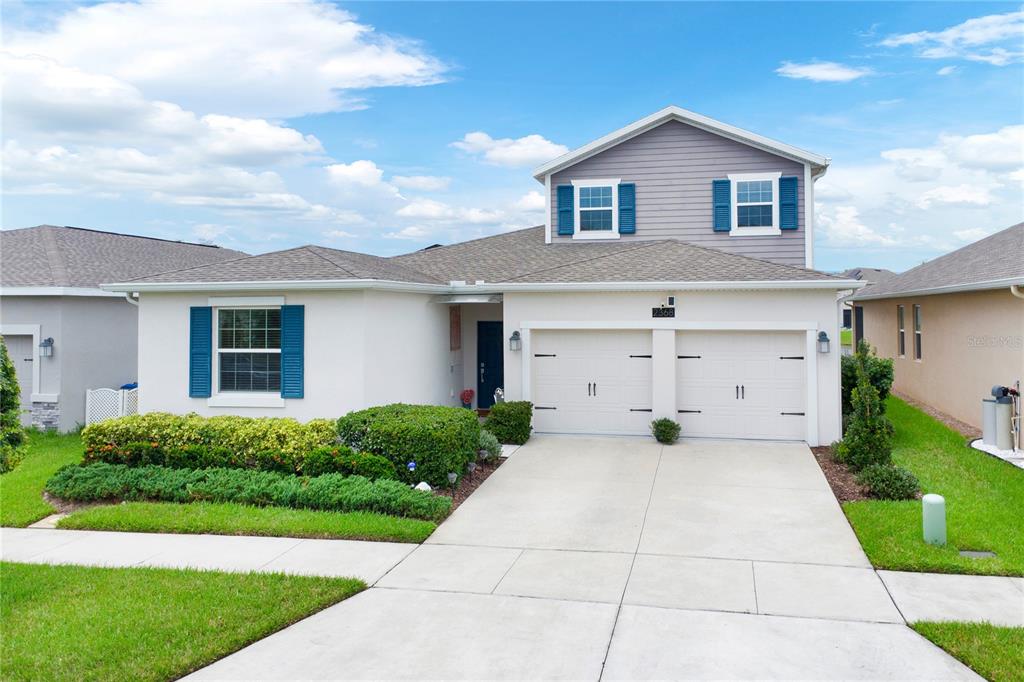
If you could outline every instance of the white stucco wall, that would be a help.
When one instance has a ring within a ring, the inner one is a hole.
[[[304,399],[286,399],[281,407],[212,406],[207,399],[188,397],[188,349],[189,307],[209,305],[209,295],[144,293],[140,298],[139,371],[141,411],[194,412],[204,415],[231,414],[254,416],[286,416],[304,420],[319,417],[333,418],[366,406],[394,402],[450,404],[448,308],[430,295],[371,291],[321,292],[281,292],[267,291],[253,296],[283,296],[287,305],[305,305],[305,358]]]
[[[651,328],[676,324],[699,323],[742,326],[758,324],[768,328],[805,323],[815,331],[825,331],[832,341],[832,351],[827,354],[815,353],[817,376],[817,443],[830,443],[839,438],[841,433],[839,356],[839,313],[834,291],[788,291],[649,292],[589,293],[505,293],[504,298],[504,334],[506,338],[525,323],[540,322],[623,323],[651,324]],[[505,349],[505,378],[506,394],[510,401],[522,397],[522,362],[529,349],[513,352]],[[654,406],[666,405],[675,390],[663,384],[675,381],[675,372],[655,371]],[[661,304],[670,295],[676,296],[676,318],[669,320],[652,320],[651,309]],[[662,355],[674,353],[674,336],[660,334],[655,337],[654,350]],[[655,357],[655,367],[674,367],[674,358]]]

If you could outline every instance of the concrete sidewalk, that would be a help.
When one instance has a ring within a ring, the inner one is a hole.
[[[87,565],[113,567],[153,567],[192,568],[238,572],[257,571],[359,578],[372,585],[416,548],[415,544],[265,537],[134,533],[95,531],[1,528],[0,533],[0,559],[13,562]]]

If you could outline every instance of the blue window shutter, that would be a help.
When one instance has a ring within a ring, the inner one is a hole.
[[[207,306],[190,307],[189,348],[189,397],[200,398],[211,396],[212,374],[212,308]]]
[[[557,188],[557,198],[558,234],[571,236],[574,232],[574,189],[572,185],[559,185]]]
[[[635,199],[635,184],[631,183],[620,183],[618,187],[618,197],[619,221],[618,226],[620,234],[634,234],[636,230]]]
[[[727,232],[731,230],[731,184],[729,179],[718,179],[712,181],[713,189],[713,227],[714,231],[722,231]]]
[[[784,176],[779,179],[779,205],[780,229],[787,230],[794,230],[798,228],[798,178],[795,176]]]
[[[304,398],[304,305],[283,305],[281,311],[281,398]]]

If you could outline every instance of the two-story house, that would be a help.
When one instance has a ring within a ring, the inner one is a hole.
[[[508,400],[531,400],[535,406],[534,429],[543,433],[647,434],[653,417],[678,419],[686,436],[803,440],[815,446],[840,437],[839,320],[837,292],[860,284],[813,271],[813,182],[827,170],[829,159],[672,106],[541,166],[533,176],[545,186],[548,204],[545,225],[387,258],[312,245],[106,285],[105,289],[138,294],[140,400],[143,411],[323,417],[386,402],[456,404],[463,387],[476,390],[476,407],[488,408],[498,387]]]

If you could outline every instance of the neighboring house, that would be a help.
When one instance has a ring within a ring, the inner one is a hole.
[[[18,372],[24,424],[67,431],[84,421],[85,391],[91,388],[118,387],[137,379],[137,308],[134,300],[126,300],[126,295],[99,289],[99,283],[242,257],[247,254],[213,246],[186,243],[78,228],[46,225],[0,232],[0,330]]]
[[[826,444],[840,437],[840,406],[837,292],[861,285],[812,270],[812,182],[826,171],[829,159],[672,107],[542,166],[534,176],[549,189],[546,225],[388,258],[308,246],[105,285],[105,290],[139,294],[139,371],[141,409],[186,413],[333,417],[364,406],[398,401],[457,405],[461,388],[476,390],[476,407],[488,409],[499,386],[508,400],[532,400],[537,432],[647,434],[652,417],[678,418],[686,436],[786,439]],[[819,335],[829,338],[830,349],[819,350]]]
[[[886,269],[860,267],[848,269],[838,275],[843,278],[852,279],[863,282],[867,285],[884,283],[897,276],[894,272]],[[853,349],[857,346],[862,337],[858,335],[863,326],[862,321],[863,310],[853,306],[847,298],[842,309],[842,328],[853,330],[852,345]],[[855,317],[861,322],[857,325],[853,324]]]
[[[981,399],[989,397],[993,385],[1008,385],[1024,380],[1024,222],[916,267],[889,280],[866,287],[852,297],[855,306],[863,311],[863,325],[858,329],[883,357],[895,358],[895,389],[975,427],[981,427]]]

